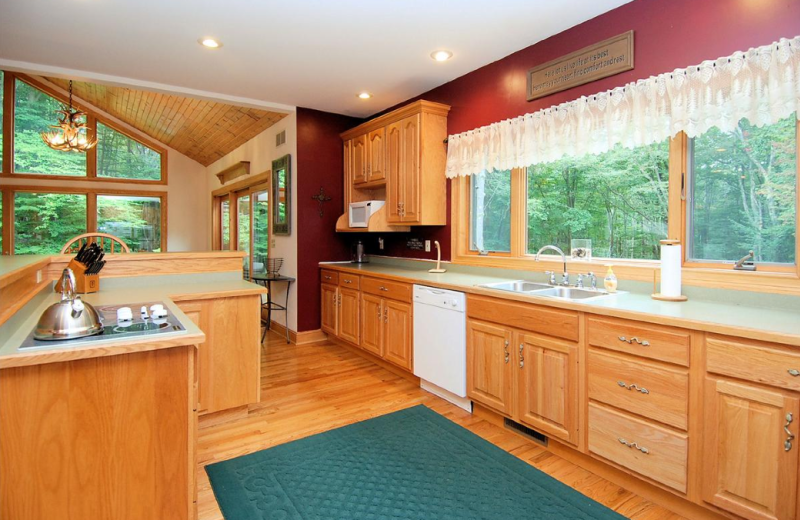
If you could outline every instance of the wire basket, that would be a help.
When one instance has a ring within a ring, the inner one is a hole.
[[[273,276],[277,276],[283,264],[283,258],[268,258],[266,266],[267,274]]]

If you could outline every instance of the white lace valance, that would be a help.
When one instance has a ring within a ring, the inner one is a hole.
[[[662,141],[683,131],[690,137],[697,136],[716,126],[724,131],[732,130],[743,117],[758,126],[774,123],[800,110],[800,36],[712,61],[642,80],[617,88],[459,134],[449,136],[446,175],[450,178],[553,161],[562,157],[603,153],[619,144],[630,148]]]

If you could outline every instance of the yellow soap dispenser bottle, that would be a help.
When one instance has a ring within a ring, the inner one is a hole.
[[[607,292],[612,293],[616,293],[618,283],[617,278],[612,269],[613,265],[609,264],[607,265],[608,269],[606,275],[604,279],[604,286]]]

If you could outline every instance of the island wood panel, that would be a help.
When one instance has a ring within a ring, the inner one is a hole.
[[[201,353],[199,367],[200,378],[201,412],[211,413],[258,402],[260,397],[259,389],[260,369],[260,297],[256,295],[196,301],[180,302],[179,307],[200,320],[199,326],[206,336],[206,341],[200,345]]]
[[[238,251],[228,252],[170,253],[137,253],[106,255],[104,259],[107,263],[101,273],[101,277],[121,277],[151,275],[206,273],[242,271],[242,263],[245,253]],[[72,255],[54,255],[47,269],[46,277],[50,279],[58,279],[64,269],[73,257]]]
[[[197,390],[197,410],[201,413],[206,410],[205,404],[208,399],[207,393],[210,389],[210,384],[211,362],[209,354],[210,349],[203,343],[198,343],[198,351],[196,355],[196,370],[195,375]],[[210,300],[203,300],[201,301],[179,303],[180,310],[201,329],[208,326],[212,304]]]
[[[535,332],[572,341],[578,341],[579,314],[576,312],[557,309],[531,304],[523,304],[503,299],[469,295],[467,299],[467,312],[469,317],[503,324],[507,326],[527,331]]]
[[[0,326],[4,323],[41,291],[45,289],[44,285],[49,285],[52,281],[44,275],[49,261],[44,261],[35,264],[21,271],[0,279]]]
[[[164,518],[187,520],[193,516],[193,478],[187,469],[193,466],[194,405],[193,384],[194,346],[183,346],[169,349],[0,370],[0,506],[0,517],[17,520],[134,520]]]
[[[689,375],[688,371],[637,359],[620,356],[592,348],[588,352],[587,370],[588,374],[588,398],[613,406],[686,431],[688,424]]]

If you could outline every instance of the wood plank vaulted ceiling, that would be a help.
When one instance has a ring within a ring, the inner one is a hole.
[[[73,82],[74,95],[203,165],[208,166],[282,119],[288,114],[234,106],[222,103],[179,96],[84,82]],[[63,88],[68,89],[68,80],[48,77],[44,79]]]

